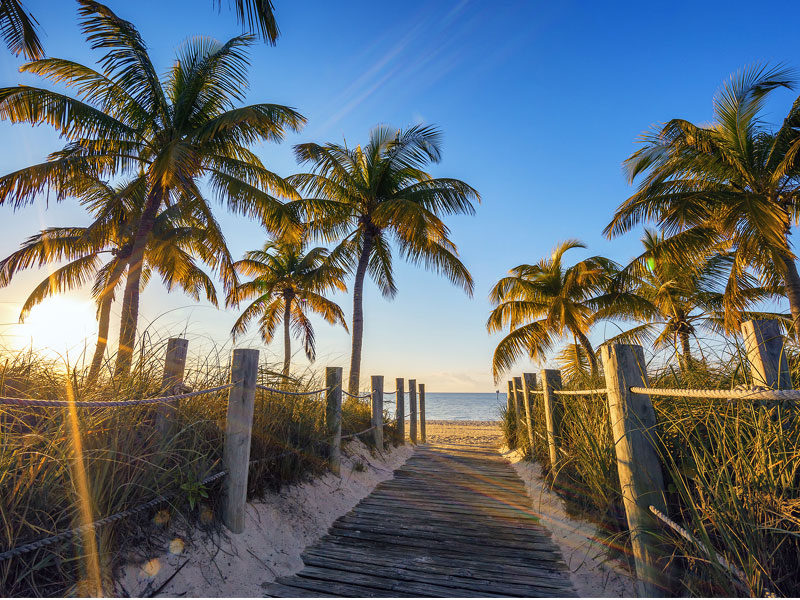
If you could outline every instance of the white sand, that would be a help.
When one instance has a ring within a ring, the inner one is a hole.
[[[274,581],[277,577],[293,574],[302,568],[301,554],[304,548],[322,536],[336,519],[350,510],[380,482],[391,477],[393,470],[401,466],[414,451],[410,446],[403,446],[381,456],[372,456],[368,448],[359,441],[354,441],[345,446],[340,478],[329,473],[322,477],[296,486],[287,487],[278,494],[271,494],[263,500],[248,505],[245,532],[238,535],[223,532],[222,539],[196,539],[191,545],[178,536],[167,543],[161,555],[152,557],[144,563],[127,565],[119,576],[117,595],[145,597],[174,575],[158,596],[211,597],[246,597],[263,596],[262,584]],[[175,575],[176,570],[188,560],[187,564]],[[356,470],[356,465],[364,465],[365,470]]]
[[[631,573],[622,561],[607,557],[606,547],[597,539],[597,528],[589,522],[575,520],[567,515],[562,499],[548,489],[538,463],[523,460],[520,453],[503,447],[500,453],[511,461],[512,465],[524,482],[534,503],[534,510],[541,515],[542,524],[552,532],[554,541],[559,546],[571,573],[571,579],[580,597],[636,597],[635,581]]]
[[[499,446],[501,442],[501,433],[498,421],[426,421],[426,437],[428,442],[434,444],[464,444],[495,443]]]

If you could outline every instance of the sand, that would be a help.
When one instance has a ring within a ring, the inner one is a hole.
[[[458,444],[495,443],[499,446],[501,442],[501,433],[498,421],[426,421],[426,438],[429,443]]]
[[[287,487],[279,493],[269,495],[262,501],[248,504],[245,532],[238,535],[223,533],[221,539],[196,539],[191,543],[178,536],[166,543],[161,554],[123,568],[117,584],[117,595],[146,597],[172,577],[158,595],[162,597],[246,597],[263,596],[262,585],[273,581],[278,577],[295,573],[304,566],[300,557],[304,548],[321,537],[338,517],[348,512],[380,482],[391,477],[393,470],[402,465],[413,452],[410,446],[399,447],[386,454],[373,456],[365,445],[357,440],[345,445],[340,478],[330,474],[299,485]]]

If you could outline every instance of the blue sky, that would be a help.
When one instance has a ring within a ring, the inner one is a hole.
[[[282,35],[276,48],[260,43],[252,48],[249,101],[291,104],[309,119],[306,128],[280,145],[263,145],[255,149],[269,167],[283,176],[297,171],[290,145],[304,141],[361,143],[378,122],[403,127],[417,122],[434,123],[444,131],[443,161],[430,169],[434,175],[462,178],[480,191],[483,199],[476,216],[451,218],[452,236],[477,283],[472,300],[435,275],[397,261],[398,297],[387,303],[371,283],[366,284],[363,374],[415,377],[433,391],[494,391],[489,360],[499,337],[486,335],[489,289],[511,266],[540,259],[560,240],[577,236],[589,245],[587,252],[573,251],[573,259],[599,253],[621,261],[639,252],[637,234],[608,242],[601,234],[616,206],[630,194],[620,164],[635,148],[636,136],[651,125],[678,116],[702,123],[710,119],[712,95],[732,72],[754,62],[782,62],[800,68],[795,35],[775,35],[775,24],[796,8],[794,3],[680,2],[491,2],[478,0],[427,2],[275,2]],[[197,34],[226,39],[241,32],[231,11],[214,11],[211,0],[107,1],[117,14],[137,24],[159,68],[166,71],[181,40]],[[163,335],[185,331],[199,352],[213,339],[224,344],[235,315],[166,291],[155,279],[143,294],[142,324],[161,316],[152,327]],[[85,62],[96,59],[79,33],[74,3],[68,0],[28,0],[28,5],[42,24],[47,54]],[[48,208],[44,199],[18,212],[0,206],[0,255],[5,256],[43,226],[84,223],[86,218],[71,200]],[[5,173],[40,161],[60,143],[50,129],[0,123],[0,171]],[[349,337],[343,330],[318,323],[318,365],[348,365]],[[228,215],[221,206],[217,212],[235,257],[266,240],[257,226]],[[46,275],[45,271],[26,274],[0,293],[0,323],[12,323],[31,287]],[[35,84],[36,79],[16,72],[22,61],[0,50],[0,85]],[[767,118],[778,123],[795,96],[788,92],[777,94]],[[21,327],[3,324],[3,345],[19,344],[28,333]],[[280,340],[265,349],[270,360],[281,360]],[[336,296],[350,318],[350,296]],[[252,335],[240,343],[258,348],[260,342]],[[591,338],[599,343],[605,334],[601,325]],[[521,361],[517,371],[541,367]]]

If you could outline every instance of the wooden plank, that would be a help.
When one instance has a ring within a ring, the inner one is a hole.
[[[385,580],[391,580],[395,582],[406,582],[425,585],[430,591],[433,586],[437,588],[446,588],[442,592],[452,596],[460,596],[460,589],[486,596],[520,596],[524,597],[530,595],[532,586],[528,585],[517,585],[500,580],[494,581],[457,576],[445,573],[438,573],[434,574],[410,570],[403,567],[384,567],[373,564],[342,559],[308,557],[303,560],[308,566],[324,569],[334,569],[340,572],[369,576]],[[542,594],[556,595],[560,592],[561,588],[549,586],[541,586]],[[399,583],[400,588],[406,591],[411,591],[408,585]],[[399,585],[395,584],[390,589],[396,589]]]
[[[427,540],[468,544],[485,545],[489,547],[522,549],[536,551],[544,549],[550,551],[556,549],[551,540],[534,540],[519,537],[515,538],[509,535],[498,535],[495,531],[494,535],[480,535],[470,531],[453,529],[437,531],[420,527],[416,528],[405,528],[381,525],[375,522],[369,524],[344,522],[340,519],[332,526],[331,533],[343,530],[401,537],[410,537],[420,541]]]
[[[383,544],[392,544],[396,546],[407,546],[432,550],[458,549],[462,553],[501,557],[515,558],[519,556],[521,551],[506,547],[497,547],[484,544],[479,540],[471,542],[450,543],[427,539],[423,539],[416,536],[407,536],[396,534],[352,530],[336,528],[335,524],[330,535],[334,535],[340,539],[345,538],[350,538]],[[546,561],[557,561],[562,560],[556,554],[555,546],[543,550],[525,549],[524,553],[527,558],[534,558]]]
[[[560,589],[570,588],[570,583],[564,571],[533,566],[519,567],[506,567],[505,565],[470,561],[466,559],[444,558],[434,555],[425,555],[414,558],[403,552],[369,552],[353,547],[344,549],[329,545],[322,548],[311,547],[303,553],[303,559],[338,560],[367,565],[395,567],[399,564],[408,571],[455,576],[502,583],[512,582],[516,585],[542,586]]]
[[[298,574],[298,578],[321,580],[327,582],[334,582],[349,585],[362,586],[384,590],[393,596],[395,592],[400,591],[423,597],[503,597],[502,594],[457,589],[446,586],[382,577],[337,569],[311,566],[307,566]]]
[[[349,540],[336,537],[332,538],[324,538],[324,548],[333,548],[351,552],[355,549],[371,554],[380,554],[388,556],[393,552],[410,560],[414,557],[423,557],[427,560],[434,557],[454,564],[465,559],[469,561],[480,560],[480,563],[486,567],[491,566],[510,571],[515,568],[528,572],[535,572],[543,569],[553,573],[561,572],[565,573],[567,569],[565,563],[555,561],[538,563],[521,554],[515,557],[500,557],[473,553],[465,554],[456,548],[432,551],[427,548],[390,547],[387,552],[387,545],[377,543],[367,540]]]

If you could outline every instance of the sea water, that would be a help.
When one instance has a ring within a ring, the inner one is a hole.
[[[426,420],[456,420],[495,421],[500,419],[500,407],[506,405],[506,393],[454,393],[426,392]],[[394,411],[394,397],[387,395],[384,400],[385,407],[392,415]],[[408,391],[405,392],[405,400],[406,414],[409,410]]]

